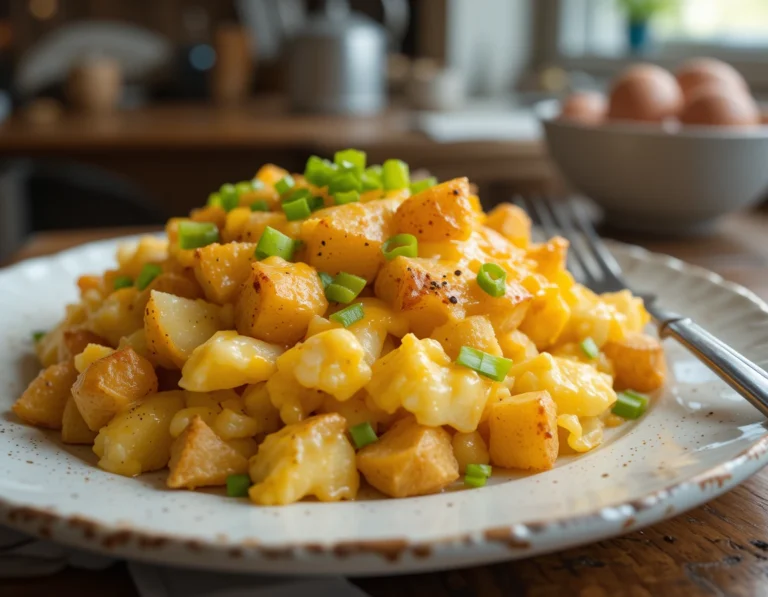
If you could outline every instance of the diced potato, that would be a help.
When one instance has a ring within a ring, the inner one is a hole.
[[[288,222],[283,211],[262,212],[258,211],[254,212],[248,210],[247,218],[240,214],[241,208],[230,211],[225,230],[226,235],[221,239],[227,242],[235,241],[239,242],[258,243],[265,230],[268,226],[294,238],[298,235],[301,222]]]
[[[282,426],[282,422],[280,418],[280,411],[272,404],[267,388],[266,383],[260,383],[248,387],[242,395],[246,414],[258,423],[256,434],[269,434],[275,432]]]
[[[490,456],[488,448],[485,441],[479,431],[474,431],[469,433],[455,433],[452,439],[452,446],[454,455],[458,463],[460,472],[464,473],[468,464],[490,464]]]
[[[354,334],[347,329],[339,328],[322,332],[293,347],[277,359],[277,369],[282,374],[291,374],[302,387],[324,392],[341,401],[349,399],[371,379],[371,369],[366,360],[366,353]]]
[[[393,423],[398,414],[390,414],[377,407],[370,398],[364,389],[356,394],[351,399],[341,402],[331,397],[326,397],[318,412],[325,413],[337,413],[343,416],[347,421],[348,426],[352,427],[358,424],[368,422],[376,429],[383,427],[388,427]]]
[[[580,418],[575,415],[566,415],[557,416],[557,425],[567,431],[567,443],[570,448],[576,452],[581,453],[586,452],[596,447],[602,443],[603,437],[603,431],[605,426],[599,417],[584,417]]]
[[[252,437],[259,432],[260,426],[258,421],[247,415],[229,408],[224,408],[221,412],[217,414],[212,427],[219,437],[225,440],[240,439]]]
[[[217,405],[215,406],[199,406],[183,408],[175,413],[171,421],[169,429],[171,436],[175,439],[180,436],[195,417],[199,417],[211,428],[215,420],[222,409]]]
[[[220,206],[211,205],[193,209],[190,213],[190,219],[195,222],[207,222],[214,223],[219,229],[223,229],[226,221],[227,212]]]
[[[239,439],[223,440],[224,443],[235,450],[248,460],[258,452],[259,446],[259,442],[253,438],[243,438]]]
[[[346,436],[347,423],[343,417],[337,414],[317,415],[300,423],[286,426],[281,430],[268,436],[261,445],[258,452],[250,461],[250,476],[254,483],[249,492],[251,500],[259,505],[277,505],[293,503],[307,496],[314,496],[321,501],[335,501],[355,498],[359,485],[359,477],[355,464],[355,451]]]
[[[543,353],[533,359],[520,364],[513,365],[508,374],[510,377],[514,377],[514,393],[522,393],[540,391],[548,391],[551,397],[557,405],[558,414],[574,414],[580,416],[597,416],[609,409],[616,400],[616,395],[612,387],[612,379],[589,365],[570,360],[553,357],[547,353]]]
[[[134,279],[138,276],[145,264],[160,264],[168,258],[169,242],[165,239],[158,238],[151,236],[144,236],[136,243],[126,243],[119,246],[117,252],[118,270],[120,275],[126,275]]]
[[[603,346],[608,342],[621,340],[625,335],[627,318],[613,306],[588,289],[580,285],[576,285],[571,289],[571,293],[574,298],[571,308],[571,316],[566,326],[558,339],[558,343],[573,342],[580,342],[583,338],[591,337],[599,348]]]
[[[46,367],[60,362],[58,358],[60,351],[60,346],[63,340],[63,333],[66,330],[84,323],[88,316],[88,312],[83,305],[78,304],[76,305],[67,305],[64,319],[53,329],[36,342],[34,346],[35,351],[42,366]]]
[[[78,376],[72,387],[72,392],[78,409],[91,430],[97,431],[111,420],[115,415],[136,405],[142,398],[157,391],[158,383],[154,369],[150,363],[130,348],[125,348],[94,362],[82,373]]]
[[[194,350],[214,335],[222,326],[220,307],[201,300],[191,300],[153,290],[144,315],[144,329],[151,360],[161,366],[169,369],[182,368]]]
[[[459,467],[451,446],[451,436],[442,428],[419,425],[411,418],[400,420],[376,442],[365,447],[357,453],[357,467],[369,483],[384,494],[393,497],[407,497],[437,493],[459,477]]]
[[[489,212],[485,221],[485,225],[497,231],[517,246],[521,248],[527,248],[530,243],[531,233],[531,221],[526,212],[518,206],[507,203],[501,203],[494,208]]]
[[[321,281],[316,271],[305,263],[290,263],[278,257],[271,257],[251,264],[251,274],[242,287],[235,309],[236,326],[238,333],[276,344],[294,344],[304,336],[310,321],[316,315],[323,315],[328,306]]]
[[[63,416],[66,404],[71,395],[71,389],[77,378],[77,372],[71,359],[48,367],[39,373],[13,405],[12,410],[20,418],[33,425],[54,429],[61,429]]]
[[[312,217],[304,221],[301,228],[301,238],[306,244],[306,260],[318,270],[334,275],[344,271],[364,278],[369,282],[373,281],[384,260],[381,249],[382,243],[395,234],[393,223],[394,214],[401,202],[401,199],[386,199],[365,203],[361,202],[331,207],[315,212]]]
[[[644,307],[643,300],[639,297],[634,297],[628,289],[614,293],[605,293],[599,296],[602,302],[611,306],[623,317],[620,321],[625,334],[633,332],[641,332],[650,321],[650,316]]]
[[[242,284],[249,276],[251,271],[250,266],[252,262],[256,260],[255,254],[256,244],[232,242],[225,244],[212,243],[195,251],[194,273],[197,280],[204,290],[206,299],[211,302],[221,304],[234,301]]]
[[[520,331],[530,338],[538,350],[544,350],[558,340],[569,321],[571,310],[568,304],[557,287],[552,286],[545,289],[535,297],[519,327]]]
[[[63,443],[70,444],[94,445],[93,444],[98,432],[90,430],[78,410],[73,396],[70,395],[65,406],[62,419],[61,436]]]
[[[281,421],[286,424],[293,424],[303,421],[321,407],[327,395],[319,390],[306,388],[299,383],[291,371],[284,371],[277,370],[266,383],[266,387],[271,403],[279,412]]]
[[[182,391],[153,394],[132,409],[119,413],[104,427],[100,430],[94,444],[94,451],[100,459],[98,466],[107,471],[125,476],[135,476],[145,472],[162,469],[169,463],[172,438],[170,432],[170,425],[174,415],[184,407],[184,395]]]
[[[149,300],[152,291],[156,291],[174,295],[182,298],[193,299],[203,298],[203,290],[192,275],[174,272],[164,272],[154,278],[144,290],[140,292],[136,299],[135,304],[139,311],[143,312],[144,308]]]
[[[477,213],[469,199],[469,184],[467,178],[457,178],[429,188],[412,196],[402,203],[396,212],[394,224],[398,233],[409,233],[424,241],[467,240],[478,221]]]
[[[432,339],[419,340],[411,333],[403,338],[401,346],[376,362],[373,367],[371,381],[365,386],[375,406],[393,415],[400,407],[414,415],[420,424],[434,427],[449,425],[460,432],[470,432],[476,429],[494,383],[481,379],[476,372],[468,368],[453,364],[438,342]]]
[[[602,351],[594,358],[590,358],[584,351],[580,344],[569,342],[563,344],[559,344],[554,348],[550,350],[550,354],[555,357],[572,360],[589,365],[601,372],[613,377],[614,373],[613,364]]]
[[[60,362],[71,359],[80,353],[90,344],[97,344],[106,345],[109,341],[82,327],[75,327],[63,330],[61,343],[58,352],[58,361]]]
[[[143,310],[135,307],[139,294],[135,286],[118,290],[110,294],[90,317],[88,323],[89,328],[98,335],[104,338],[110,346],[117,346],[122,337],[130,335],[143,326]]]
[[[268,379],[276,369],[277,358],[283,353],[283,348],[246,336],[239,335],[234,331],[221,331],[216,333],[203,344],[194,349],[182,370],[182,377],[179,384],[182,388],[196,392],[205,392],[233,388],[248,384],[254,384]]]
[[[490,460],[496,466],[528,470],[547,470],[553,467],[558,454],[559,444],[557,426],[557,407],[547,391],[540,391],[516,395],[492,405],[489,419],[490,425]]]
[[[561,237],[554,237],[544,243],[530,246],[527,251],[526,257],[536,263],[538,272],[551,281],[555,280],[558,274],[566,269],[566,261],[569,244],[567,240]]]
[[[122,338],[121,339],[118,345],[117,350],[130,347],[145,358],[149,358],[150,354],[146,339],[146,335],[143,326],[130,335]]]
[[[538,350],[532,340],[520,330],[515,330],[501,335],[498,338],[500,347],[501,347],[503,356],[510,359],[515,363],[523,362],[533,358],[538,355]]]
[[[261,166],[257,172],[254,178],[260,181],[270,187],[274,187],[276,183],[286,176],[290,174],[288,171],[274,164],[269,163]]]
[[[169,475],[167,481],[168,487],[193,489],[204,486],[220,486],[225,484],[228,476],[234,474],[245,474],[248,470],[248,462],[245,456],[218,437],[200,416],[195,416],[179,437],[174,440],[170,450]]]
[[[226,402],[229,403],[234,400],[239,400],[241,399],[237,392],[231,389],[223,390],[211,392],[201,393],[185,391],[187,407],[194,407],[201,406],[217,408],[217,412],[223,408],[221,405]]]
[[[485,292],[478,284],[475,277],[470,281],[468,286],[469,290],[467,308],[467,315],[483,315],[488,318],[497,334],[501,334],[516,329],[521,324],[533,301],[533,295],[526,290],[523,286],[508,274],[506,284],[505,294],[500,297],[494,297]]]
[[[461,320],[451,321],[435,329],[431,337],[439,342],[451,360],[455,360],[463,346],[469,346],[493,355],[502,356],[502,351],[498,342],[492,325],[487,317],[480,315],[476,315]]]
[[[617,390],[631,389],[641,392],[648,392],[653,391],[663,386],[666,375],[666,365],[663,348],[658,339],[643,333],[634,332],[628,334],[624,339],[607,343],[603,348],[605,354],[612,363],[615,375],[614,384]]]
[[[115,349],[95,343],[93,344],[89,344],[79,353],[74,358],[74,364],[75,368],[79,374],[84,372],[92,363],[108,356],[114,353]]]
[[[179,266],[183,268],[191,268],[194,264],[194,249],[181,249],[179,242],[179,234],[178,232],[179,224],[183,222],[191,222],[192,220],[188,218],[170,218],[166,224],[165,230],[168,241],[168,249],[169,257]]]

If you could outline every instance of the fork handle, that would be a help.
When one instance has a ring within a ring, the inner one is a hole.
[[[681,318],[665,322],[660,325],[659,334],[662,338],[669,337],[676,339],[736,391],[745,398],[765,416],[768,417],[768,380],[760,368],[697,324],[691,318]]]

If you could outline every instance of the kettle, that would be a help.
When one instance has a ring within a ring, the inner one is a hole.
[[[363,15],[351,12],[348,0],[326,0],[323,12],[309,17],[302,28],[293,35],[289,49],[287,86],[290,105],[293,110],[304,112],[367,115],[378,113],[386,103],[387,46],[396,48],[402,40],[409,21],[409,8],[406,0],[381,0],[384,9],[385,27]]]

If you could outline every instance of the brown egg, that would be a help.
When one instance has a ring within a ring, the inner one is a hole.
[[[728,64],[719,60],[708,58],[696,58],[686,62],[678,68],[675,75],[687,101],[699,86],[716,84],[725,87],[749,92],[749,87],[741,74]]]
[[[628,68],[613,84],[610,95],[608,114],[608,120],[628,120],[650,122],[661,122],[666,119],[675,116],[680,111],[683,101],[682,91],[673,75],[660,67],[648,64],[640,64]]]
[[[575,92],[568,97],[562,104],[560,118],[562,119],[589,125],[598,124],[604,120],[607,109],[607,103],[606,99],[602,94],[595,92]]]
[[[692,125],[721,126],[753,126],[759,124],[761,120],[760,110],[753,98],[742,90],[726,86],[719,83],[713,83],[697,87],[692,93],[680,115],[680,120],[683,124]]]

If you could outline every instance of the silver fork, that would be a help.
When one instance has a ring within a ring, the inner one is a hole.
[[[583,212],[573,201],[561,202],[538,199],[515,199],[516,203],[535,216],[547,236],[561,235],[570,241],[568,268],[578,281],[598,293],[619,291],[630,288],[624,280],[620,266],[600,238]],[[743,396],[764,415],[768,418],[768,374],[754,363],[695,323],[691,318],[657,307],[655,295],[632,292],[644,299],[645,306],[656,324],[661,338],[671,337],[678,341],[735,390]]]

